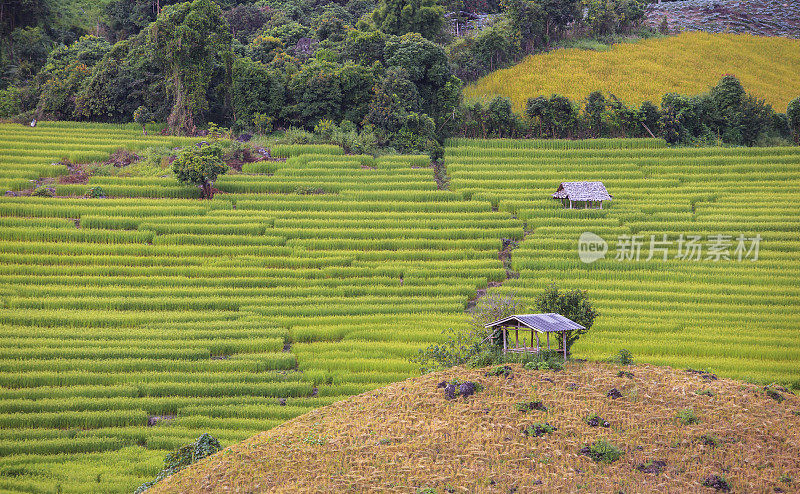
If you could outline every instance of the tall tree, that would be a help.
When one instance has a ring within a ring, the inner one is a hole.
[[[445,24],[444,9],[437,4],[436,0],[382,0],[373,14],[373,19],[380,30],[388,34],[397,35],[403,35],[409,33],[418,33],[428,39],[433,39],[440,33]]]
[[[211,0],[195,0],[190,3],[177,4],[163,9],[156,20],[149,28],[149,36],[154,49],[155,56],[168,67],[168,77],[173,97],[172,109],[168,119],[168,125],[173,132],[193,132],[208,110],[208,90],[216,68],[222,68],[226,74],[225,78],[229,85],[233,57],[230,30],[219,6]]]

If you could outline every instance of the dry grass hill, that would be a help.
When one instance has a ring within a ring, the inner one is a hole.
[[[224,450],[188,468],[151,489],[153,493],[198,492],[362,492],[370,491],[423,493],[604,492],[614,493],[715,492],[725,491],[746,493],[797,492],[800,474],[800,399],[786,390],[717,378],[713,374],[646,365],[624,366],[579,362],[568,364],[563,371],[530,371],[516,365],[507,367],[509,375],[498,374],[498,368],[474,369],[455,368],[400,382],[318,409]],[[448,400],[439,383],[454,380],[475,382],[479,390],[472,396]],[[586,447],[604,440],[622,454],[615,462],[613,451]],[[589,415],[599,415],[590,426]]]

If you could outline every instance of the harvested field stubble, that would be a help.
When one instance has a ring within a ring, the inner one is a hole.
[[[427,487],[439,492],[531,492],[574,492],[585,489],[594,492],[702,492],[705,479],[722,471],[734,492],[766,492],[780,486],[780,478],[800,476],[797,460],[800,456],[799,417],[791,412],[800,405],[797,397],[789,393],[782,404],[768,397],[761,387],[725,379],[709,382],[683,370],[637,364],[635,378],[617,377],[618,367],[602,363],[570,363],[562,372],[530,371],[514,366],[514,380],[486,375],[485,369],[452,369],[401,382],[318,409],[228,449],[168,479],[153,492],[362,492],[378,488],[386,492],[413,492]],[[612,464],[596,463],[580,453],[581,448],[602,438],[622,449],[622,456]],[[446,400],[436,383],[455,379],[471,380],[484,386],[482,391],[465,399]],[[533,417],[516,412],[515,404],[535,396],[548,404],[548,410]],[[547,422],[557,428],[551,433],[529,438],[520,431],[536,422]],[[703,421],[683,427],[673,419],[680,410],[692,407]],[[613,421],[610,428],[592,428],[584,419],[592,409]],[[719,445],[713,448],[702,441],[704,433],[719,436]],[[610,387],[622,389],[624,398],[613,400],[605,396]],[[699,388],[715,390],[713,398],[694,393]]]

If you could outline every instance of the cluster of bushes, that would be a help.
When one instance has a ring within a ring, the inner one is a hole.
[[[499,137],[564,138],[631,137],[661,137],[671,144],[724,144],[746,145],[785,143],[800,136],[800,97],[790,103],[785,114],[775,112],[770,105],[746,93],[740,82],[733,75],[727,75],[707,93],[692,97],[673,94],[663,95],[660,108],[647,100],[637,107],[630,107],[611,95],[607,98],[600,92],[591,93],[584,101],[574,102],[561,95],[539,96],[528,99],[523,117],[513,111],[510,99],[499,96],[485,106],[480,103],[464,105],[459,109],[460,128],[455,131],[461,136],[476,138]]]

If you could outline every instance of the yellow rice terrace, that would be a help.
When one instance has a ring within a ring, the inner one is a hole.
[[[41,123],[36,128],[0,124],[0,189],[0,248],[0,491],[55,492],[129,492],[161,471],[164,454],[209,432],[227,446],[321,406],[416,375],[419,367],[409,360],[419,349],[444,339],[443,330],[468,326],[467,308],[480,292],[514,293],[525,304],[549,284],[588,290],[601,315],[573,349],[575,357],[602,358],[627,347],[639,362],[711,371],[727,377],[800,388],[800,238],[800,192],[800,148],[668,148],[661,140],[525,141],[451,141],[446,148],[446,181],[436,180],[428,157],[347,155],[339,146],[274,146],[271,159],[245,165],[217,179],[213,200],[199,200],[199,189],[176,182],[168,168],[150,176],[82,175],[80,163],[105,161],[121,147],[143,153],[152,146],[192,146],[197,139],[146,136],[135,126]],[[601,209],[570,209],[552,196],[563,182],[602,182],[611,198]],[[497,256],[511,250],[510,265]]]
[[[726,74],[735,74],[748,92],[764,100],[777,111],[784,112],[788,103],[800,93],[800,40],[776,37],[762,37],[747,35],[687,32],[680,35],[612,45],[602,51],[572,48],[531,55],[515,66],[493,72],[465,87],[464,94],[467,100],[489,99],[498,95],[510,97],[516,111],[522,113],[528,98],[541,95],[562,94],[574,101],[582,100],[594,91],[610,92],[629,105],[638,105],[645,100],[659,105],[664,94],[672,92],[687,95],[696,95],[704,92]]]

